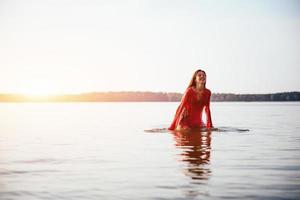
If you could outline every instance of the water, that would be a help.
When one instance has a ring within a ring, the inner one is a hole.
[[[300,102],[264,102],[257,103],[235,102],[211,102],[211,108],[213,124],[218,129],[211,131],[184,133],[166,131],[174,116],[178,103],[159,103],[126,103],[4,103],[0,104],[0,199],[19,199],[23,200],[44,199],[153,199],[300,199],[300,135],[299,130]]]

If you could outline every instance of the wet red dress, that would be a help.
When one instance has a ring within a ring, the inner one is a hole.
[[[168,130],[175,130],[178,125],[182,127],[195,128],[200,128],[204,127],[209,128],[213,127],[211,118],[210,107],[210,102],[211,92],[209,89],[205,88],[199,100],[198,99],[196,91],[191,87],[188,87],[182,97],[181,102],[176,111],[175,117],[174,118]],[[205,125],[202,120],[202,116],[203,110],[205,110],[207,121]],[[184,112],[187,111],[187,115],[188,116],[184,117],[183,112]]]

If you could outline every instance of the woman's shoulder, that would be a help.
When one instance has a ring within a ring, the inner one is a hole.
[[[190,93],[195,91],[194,90],[192,86],[191,86],[186,89],[186,93]]]
[[[193,89],[190,87],[186,88],[186,89],[183,94],[185,96],[191,96],[193,92]]]
[[[207,88],[205,88],[205,91],[209,94],[211,94],[211,90]]]

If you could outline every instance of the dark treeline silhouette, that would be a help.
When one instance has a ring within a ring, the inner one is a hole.
[[[282,93],[263,94],[240,94],[224,93],[220,93],[212,94],[212,101],[300,101],[300,92],[280,92]]]
[[[121,92],[96,92],[76,94],[57,95],[53,95],[41,97],[34,97],[25,95],[17,94],[0,94],[0,102],[176,102],[180,101],[182,97],[182,93],[150,92],[141,92],[123,91]],[[211,101],[219,102],[226,101],[300,101],[300,92],[281,92],[283,93],[263,94],[244,94],[222,93],[212,93]]]

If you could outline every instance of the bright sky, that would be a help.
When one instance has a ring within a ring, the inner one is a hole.
[[[60,93],[71,93],[95,91],[129,91],[184,92],[195,70],[199,68],[207,72],[207,86],[212,92],[255,93],[268,93],[300,90],[300,37],[300,1],[288,0],[214,0],[171,0],[138,0],[126,1],[102,0],[0,0],[0,92],[19,92],[37,94]]]

